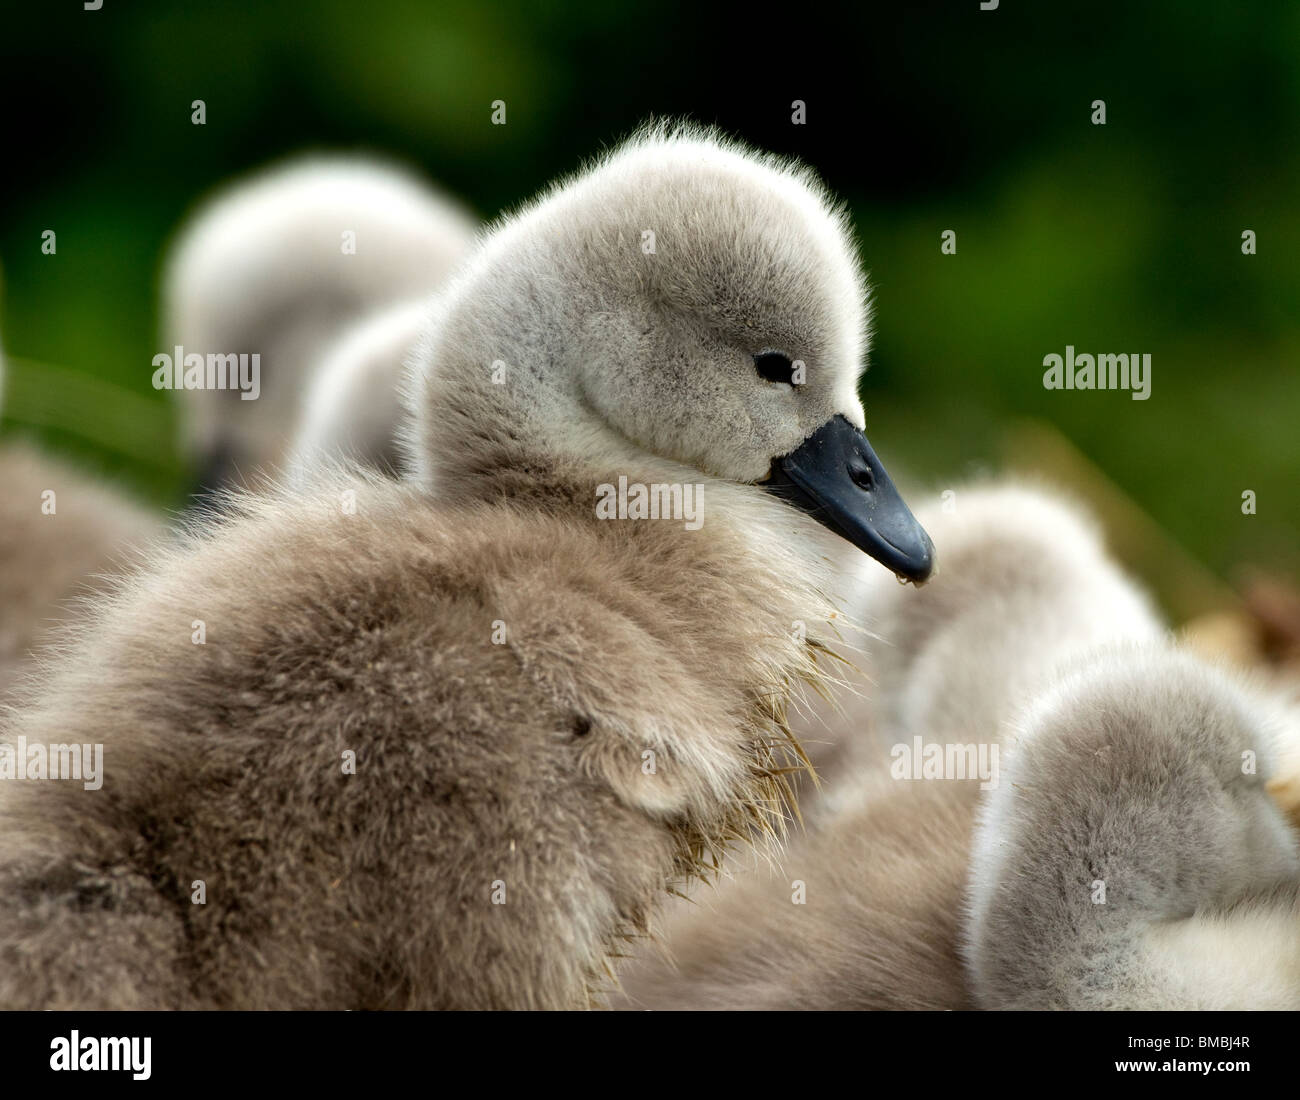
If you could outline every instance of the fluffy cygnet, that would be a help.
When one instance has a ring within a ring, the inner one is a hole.
[[[157,555],[49,669],[44,694],[6,726],[6,738],[104,744],[103,790],[67,783],[0,784],[0,1004],[11,1007],[564,1007],[588,1004],[612,952],[643,930],[668,893],[721,859],[724,848],[782,827],[785,700],[796,681],[819,679],[819,626],[833,615],[825,566],[832,527],[897,572],[924,579],[933,552],[866,441],[856,387],[866,335],[862,279],[843,219],[808,173],[699,133],[650,131],[507,220],[448,291],[417,361],[410,457],[419,483],[344,475],[333,485],[234,499],[228,519]]]
[[[205,388],[178,391],[183,442],[201,470],[201,486],[211,489],[232,481],[243,485],[264,472],[278,472],[293,434],[311,374],[329,347],[353,324],[377,310],[436,291],[471,248],[477,229],[474,220],[457,204],[404,168],[365,157],[311,156],[280,165],[217,192],[185,224],[165,263],[162,328],[165,355],[199,356],[206,372],[207,356],[258,355],[257,377],[248,366],[248,387]]]

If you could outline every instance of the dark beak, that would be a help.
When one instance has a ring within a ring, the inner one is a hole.
[[[764,486],[781,496],[897,574],[914,582],[926,581],[933,569],[934,555],[932,542],[908,509],[873,450],[866,436],[840,414],[823,425],[796,450],[774,462],[772,477]]]

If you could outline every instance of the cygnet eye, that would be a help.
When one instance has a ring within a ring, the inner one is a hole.
[[[778,352],[764,352],[753,357],[756,368],[761,377],[770,382],[778,383],[793,384],[793,365],[790,357]]]

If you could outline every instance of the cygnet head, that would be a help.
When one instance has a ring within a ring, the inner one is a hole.
[[[808,171],[693,129],[648,130],[502,224],[450,289],[416,360],[411,465],[444,493],[483,465],[481,447],[496,448],[496,462],[575,461],[607,470],[652,471],[665,480],[698,480],[698,473],[732,483],[765,484],[903,576],[923,580],[931,571],[933,547],[900,498],[864,436],[864,413],[856,391],[870,328],[867,292],[843,212]]]

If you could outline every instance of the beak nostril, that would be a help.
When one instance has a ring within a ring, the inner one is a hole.
[[[852,464],[849,468],[849,475],[854,484],[866,491],[872,491],[875,487],[875,481],[871,470],[864,465]]]

